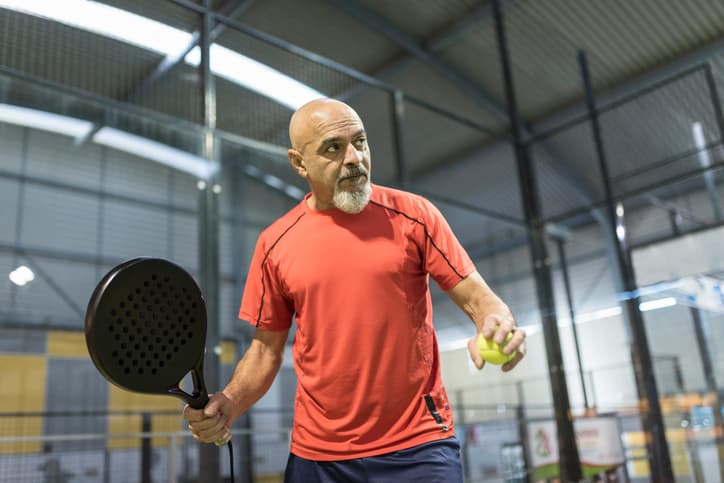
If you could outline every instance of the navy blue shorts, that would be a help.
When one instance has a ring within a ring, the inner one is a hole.
[[[462,483],[463,481],[459,442],[456,437],[426,443],[421,445],[387,454],[363,458],[338,461],[312,461],[290,454],[285,473],[284,483],[409,483],[413,482],[436,483]]]

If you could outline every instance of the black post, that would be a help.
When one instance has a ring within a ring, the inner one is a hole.
[[[711,65],[707,63],[704,71],[710,95],[710,98],[714,112],[720,139],[722,141],[724,141],[724,111],[723,113],[720,97],[718,91],[716,82],[713,74]]]
[[[532,474],[529,464],[528,451],[528,447],[530,443],[528,440],[526,416],[525,411],[525,401],[524,392],[522,386],[522,381],[517,381],[516,384],[517,400],[516,415],[518,426],[518,432],[522,448],[523,449],[522,454],[526,477],[525,478],[525,482],[530,482]]]
[[[673,235],[676,236],[681,236],[681,230],[679,226],[678,217],[678,212],[674,209],[669,209],[668,212]]]
[[[700,355],[707,388],[708,391],[714,395],[713,419],[720,474],[720,480],[724,482],[724,423],[721,412],[722,404],[708,343],[708,329],[698,307],[691,307],[690,311],[694,322],[694,328],[697,341],[698,351]]]
[[[204,138],[202,142],[202,153],[211,169],[208,179],[199,181],[199,221],[198,225],[199,235],[199,263],[200,281],[206,303],[208,320],[206,341],[207,349],[204,364],[205,381],[210,392],[216,392],[219,388],[220,363],[217,348],[220,342],[219,325],[219,252],[218,242],[219,218],[218,196],[220,190],[218,169],[212,169],[218,162],[218,149],[214,133],[216,125],[216,95],[213,75],[210,66],[211,31],[215,25],[212,10],[206,10],[202,15],[202,23],[200,44],[201,52],[201,71],[204,120]],[[219,448],[212,444],[200,444],[199,483],[216,483],[220,481]],[[211,9],[212,0],[204,0],[204,6]]]
[[[721,102],[711,65],[707,63],[704,70],[713,110],[715,115],[720,141],[724,143],[724,113],[722,109]],[[705,182],[710,193],[710,197],[713,205],[713,210],[716,222],[721,222],[722,216],[717,193],[715,173],[710,171],[704,174]]]
[[[142,415],[142,421],[141,432],[146,434],[142,437],[141,444],[141,483],[151,483],[152,448],[151,443],[151,437],[147,434],[151,432],[152,425],[151,424],[151,414],[145,411]]]
[[[569,276],[567,260],[564,245],[565,241],[559,237],[554,237],[558,249],[559,259],[564,285],[569,312],[570,319],[576,354],[578,369],[583,396],[585,409],[589,409],[589,405],[584,374],[580,347],[575,318],[575,312],[573,302]]]
[[[397,173],[397,181],[402,188],[408,188],[410,180],[409,170],[405,154],[404,143],[404,96],[401,90],[395,90],[391,95],[391,100],[393,136],[392,140],[395,154]]]
[[[648,341],[643,318],[638,306],[639,297],[631,297],[622,302],[630,323],[633,342],[631,349],[634,369],[640,401],[643,429],[651,435],[647,439],[647,448],[651,457],[649,461],[652,481],[663,482],[674,482],[674,477],[666,438],[665,429]],[[606,207],[610,225],[615,241],[616,256],[624,290],[630,293],[634,293],[636,286],[634,270],[629,255],[621,213],[617,214],[605,154],[585,52],[579,51],[578,56],[596,151],[605,191]]]
[[[456,391],[455,399],[456,403],[455,405],[458,409],[456,416],[456,424],[458,428],[465,429],[466,437],[462,439],[461,449],[463,472],[463,478],[466,480],[470,478],[469,446],[467,435],[470,433],[465,416],[465,406],[463,400],[463,390]]]
[[[234,448],[237,452],[234,456],[235,472],[242,482],[254,482],[253,472],[254,459],[253,457],[252,424],[250,412],[248,410],[237,419],[234,426],[244,429],[244,433],[234,438]],[[245,243],[243,210],[234,210],[234,227],[232,235],[234,250],[232,250],[232,264],[236,267],[234,284],[235,288],[235,303],[241,300],[245,281],[245,273],[242,269],[248,249]],[[237,162],[230,166],[231,176],[231,188],[232,205],[238,207],[244,206],[242,197],[244,177]],[[250,344],[252,328],[243,323],[243,329],[239,331],[240,339],[237,344],[237,353],[244,353]],[[224,309],[238,311],[238,306],[225,308]],[[244,150],[244,157],[249,157],[251,152]],[[232,373],[237,362],[235,361],[231,369]]]
[[[548,256],[535,176],[527,145],[522,140],[521,123],[519,119],[512,74],[504,27],[504,23],[500,0],[493,0],[492,4],[495,22],[497,39],[511,128],[525,218],[528,228],[533,270],[538,302],[540,308],[545,339],[546,352],[556,419],[559,455],[560,479],[566,482],[579,481],[582,477],[569,399],[556,316],[550,260]]]

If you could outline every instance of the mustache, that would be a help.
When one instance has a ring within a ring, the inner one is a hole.
[[[341,173],[337,181],[342,181],[346,179],[353,178],[363,175],[369,177],[367,169],[362,166],[357,166],[349,169]]]

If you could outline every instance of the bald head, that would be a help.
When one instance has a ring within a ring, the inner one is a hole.
[[[338,122],[355,121],[362,125],[362,123],[357,113],[348,105],[338,100],[326,98],[321,98],[309,102],[300,107],[292,116],[289,127],[289,135],[292,148],[302,152],[307,144],[319,139],[321,132],[325,127]]]

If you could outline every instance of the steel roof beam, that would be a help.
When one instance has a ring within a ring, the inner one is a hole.
[[[484,109],[490,112],[502,122],[508,124],[509,120],[504,107],[495,99],[483,90],[475,83],[460,73],[456,69],[427,50],[414,39],[407,34],[401,31],[386,19],[353,0],[326,0],[331,4],[368,27],[378,31],[418,59],[431,67],[454,84]]]
[[[151,86],[182,63],[187,54],[194,48],[199,45],[200,37],[200,30],[192,32],[192,38],[188,45],[178,55],[171,57],[166,57],[159,62],[154,69],[135,86],[131,88],[125,97],[126,101],[131,101],[139,99]],[[255,0],[230,0],[218,10],[218,13],[232,19],[240,16],[252,6]],[[212,41],[216,40],[228,27],[222,23],[216,22],[216,24],[209,34]]]
[[[486,91],[434,54],[431,49],[441,49],[491,14],[490,6],[479,7],[470,18],[462,19],[427,42],[427,48],[422,46],[414,39],[394,26],[386,19],[365,7],[355,0],[326,0],[373,30],[377,30],[409,53],[413,58],[422,62],[433,68],[462,90],[485,110],[508,125],[510,120],[505,106]],[[550,157],[559,163],[556,167],[578,195],[589,203],[593,201],[590,194],[595,190],[576,169],[574,164],[566,160],[552,148],[542,144],[538,146]],[[522,133],[525,138],[529,138],[533,135],[524,123]],[[383,69],[389,71],[398,68],[394,65]]]

